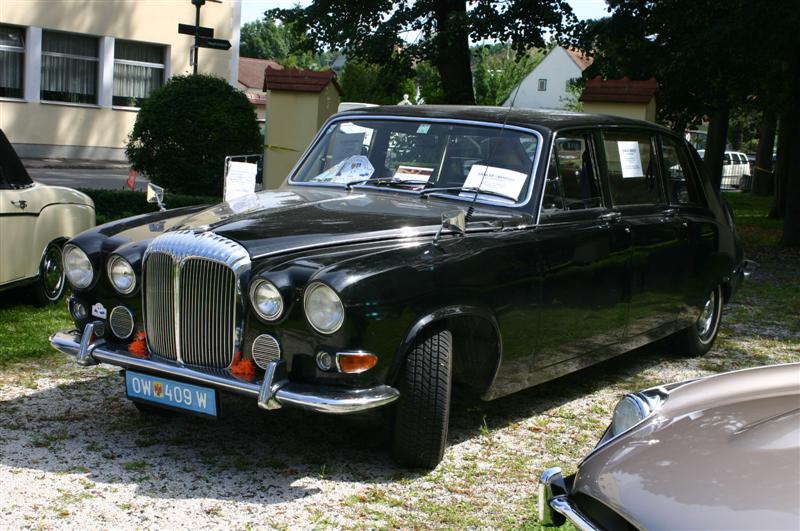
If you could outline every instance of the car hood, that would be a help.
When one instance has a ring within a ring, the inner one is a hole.
[[[393,192],[296,187],[252,194],[208,208],[190,215],[174,226],[174,230],[189,229],[209,230],[242,244],[253,258],[321,246],[434,234],[440,225],[442,213],[458,209],[467,210],[468,204],[434,198],[420,198],[415,195]],[[530,216],[514,210],[476,205],[468,230],[490,230],[530,223]]]
[[[575,479],[574,489],[601,501],[639,527],[648,529],[753,528],[797,529],[800,517],[800,364],[787,364],[732,372],[690,382],[671,390],[666,402],[652,417],[633,430],[599,448],[583,462]]]

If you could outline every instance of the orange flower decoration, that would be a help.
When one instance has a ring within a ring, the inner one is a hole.
[[[231,368],[231,373],[235,376],[251,381],[255,379],[256,373],[256,366],[252,359],[242,359],[241,352],[236,352]]]
[[[133,341],[128,345],[128,351],[135,357],[145,359],[149,358],[148,350],[147,349],[146,336],[144,332],[139,332],[135,337]]]

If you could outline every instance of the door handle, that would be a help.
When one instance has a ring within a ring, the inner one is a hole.
[[[622,214],[619,212],[607,212],[599,216],[599,219],[604,222],[616,222],[622,220]]]

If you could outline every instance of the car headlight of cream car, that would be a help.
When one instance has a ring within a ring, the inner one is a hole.
[[[115,255],[108,261],[107,268],[109,278],[112,284],[117,291],[123,294],[130,294],[136,289],[136,276],[133,268],[129,262],[121,256]]]
[[[65,247],[63,256],[65,273],[69,281],[75,288],[84,289],[91,285],[94,277],[94,272],[92,264],[86,253],[76,246],[67,244]]]
[[[340,329],[344,321],[344,308],[340,298],[333,289],[320,282],[313,282],[306,290],[304,298],[304,306],[306,317],[313,328],[317,331],[323,334],[331,334]]]
[[[266,280],[259,279],[252,284],[250,290],[250,298],[253,308],[257,315],[266,321],[275,321],[283,314],[283,300],[281,294],[274,284]]]

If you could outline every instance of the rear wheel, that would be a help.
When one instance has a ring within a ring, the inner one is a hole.
[[[401,395],[397,405],[393,446],[393,453],[396,460],[406,466],[432,469],[436,467],[443,457],[447,438],[452,380],[452,335],[450,331],[442,328],[434,328],[425,332],[411,350],[405,362],[399,387]]]
[[[679,332],[672,337],[672,345],[678,355],[693,357],[702,355],[708,352],[713,344],[719,330],[722,311],[722,293],[720,285],[710,291],[700,315],[693,325]]]
[[[43,256],[39,266],[38,277],[36,282],[32,287],[33,303],[38,306],[45,306],[49,304],[57,302],[63,296],[65,289],[65,279],[62,255],[62,248],[60,244],[53,242],[48,245]]]

